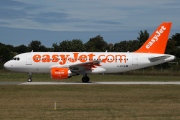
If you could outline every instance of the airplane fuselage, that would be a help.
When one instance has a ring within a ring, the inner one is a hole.
[[[20,54],[14,57],[15,59],[11,60],[5,64],[6,68],[13,71],[22,72],[43,73],[50,73],[50,68],[53,67],[69,67],[69,65],[77,63],[81,63],[91,61],[96,61],[94,60],[100,61],[100,65],[95,67],[95,69],[87,70],[85,71],[88,73],[115,73],[128,71],[142,68],[155,65],[166,62],[174,60],[175,57],[173,55],[161,54],[142,53],[116,52],[65,52],[28,52],[30,53],[26,53]],[[164,56],[164,55],[169,56],[169,57],[165,59],[161,59],[154,61],[150,61],[150,58]],[[94,70],[97,68],[101,68],[103,69],[96,70]],[[81,70],[81,67],[77,69]]]

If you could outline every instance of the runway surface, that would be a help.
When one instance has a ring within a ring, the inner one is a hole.
[[[87,83],[75,82],[0,82],[0,85],[96,85],[94,84],[99,85],[99,84],[106,85],[180,85],[180,82],[91,82]]]

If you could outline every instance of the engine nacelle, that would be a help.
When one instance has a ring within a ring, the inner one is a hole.
[[[69,71],[69,68],[51,68],[51,78],[54,79],[60,80],[61,79],[65,79],[69,77],[71,73],[71,71]]]

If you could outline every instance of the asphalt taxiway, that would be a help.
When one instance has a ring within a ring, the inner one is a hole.
[[[180,82],[91,82],[87,83],[75,82],[0,82],[0,85],[96,85],[94,84],[98,85],[102,84],[103,85],[180,85]]]

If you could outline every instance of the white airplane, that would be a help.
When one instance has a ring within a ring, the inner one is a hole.
[[[90,78],[86,74],[95,73],[116,73],[128,71],[138,69],[155,65],[171,61],[175,59],[175,56],[167,54],[164,54],[170,31],[172,23],[170,22],[163,22],[154,32],[147,41],[143,44],[141,48],[134,52],[32,52],[24,53],[17,55],[11,60],[5,63],[4,66],[7,70],[11,70],[12,71],[29,73],[28,83],[32,81],[32,73],[50,73],[52,79],[56,79],[59,80],[69,78],[69,77],[81,74],[83,75],[82,82],[89,82]]]

